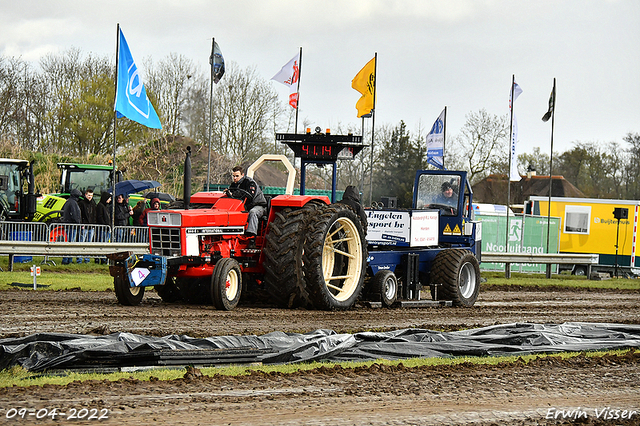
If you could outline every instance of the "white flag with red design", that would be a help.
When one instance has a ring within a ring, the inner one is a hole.
[[[300,67],[300,54],[298,53],[285,65],[282,68],[271,80],[273,80],[290,87],[289,105],[290,105],[295,109],[297,109],[298,99],[298,93],[297,91],[300,72],[299,65]]]

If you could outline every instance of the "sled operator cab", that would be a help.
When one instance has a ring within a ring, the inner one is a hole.
[[[439,244],[459,244],[469,247],[475,247],[475,238],[471,238],[473,233],[473,227],[474,213],[472,207],[472,190],[467,178],[467,173],[463,171],[443,171],[421,170],[417,172],[414,184],[414,190],[412,207],[417,210],[432,209],[439,211]],[[480,258],[480,249],[478,245],[477,250],[473,250],[477,257]]]

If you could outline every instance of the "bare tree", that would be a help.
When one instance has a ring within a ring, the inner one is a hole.
[[[282,108],[273,85],[262,79],[257,73],[253,66],[242,70],[233,62],[227,63],[224,77],[216,87],[213,110],[213,132],[214,136],[213,145],[219,153],[227,155],[232,162],[239,164],[246,160],[255,158],[263,152],[271,152],[274,138],[270,123],[283,112]]]
[[[472,184],[492,173],[503,171],[508,167],[508,121],[507,116],[499,116],[488,113],[484,108],[477,112],[466,114],[467,121],[461,130],[461,134],[453,138],[454,151],[447,156],[448,164],[454,164],[458,162],[461,167],[469,172],[469,179]]]

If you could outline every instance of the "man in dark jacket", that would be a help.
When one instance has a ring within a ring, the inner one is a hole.
[[[96,223],[100,226],[97,241],[102,242],[108,242],[111,237],[111,201],[112,197],[109,192],[103,191],[99,202],[97,205],[96,214]],[[108,260],[104,257],[100,259],[100,263],[106,264]],[[96,259],[96,263],[98,263],[98,259]]]
[[[342,200],[338,202],[347,205],[353,209],[358,215],[362,224],[365,235],[367,231],[367,216],[360,202],[359,192],[355,186],[349,185],[345,190]]]
[[[77,188],[70,191],[70,196],[63,206],[62,211],[62,222],[71,225],[65,228],[68,242],[75,242],[77,233],[77,225],[81,223],[81,211],[78,203],[81,193]],[[68,257],[64,257],[62,260],[62,264],[68,264],[72,263],[72,258]]]
[[[79,242],[92,242],[94,238],[95,230],[94,226],[97,222],[97,206],[95,201],[93,198],[94,193],[92,188],[88,188],[85,192],[84,197],[79,201],[79,205],[81,212],[82,221],[83,226],[80,233]],[[85,257],[83,262],[89,263],[91,258]],[[77,263],[82,263],[82,258],[79,257],[76,259]]]
[[[262,191],[257,183],[251,178],[245,175],[242,166],[237,166],[232,169],[232,175],[233,183],[224,192],[230,197],[238,199],[243,199],[245,203],[245,208],[249,213],[247,226],[245,234],[253,239],[257,235],[258,221],[261,216],[266,212],[267,202]]]

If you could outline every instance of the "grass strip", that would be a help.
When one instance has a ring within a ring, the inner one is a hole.
[[[201,368],[202,374],[208,376],[220,375],[231,376],[237,376],[250,375],[255,371],[266,373],[290,374],[338,365],[346,369],[353,369],[359,367],[370,367],[374,364],[392,366],[398,366],[401,362],[405,368],[412,368],[426,366],[452,366],[467,363],[479,365],[495,365],[501,363],[508,363],[527,362],[541,358],[553,357],[563,359],[573,358],[579,356],[595,357],[612,356],[623,356],[634,349],[624,349],[620,350],[583,352],[569,352],[557,354],[539,354],[520,356],[475,357],[437,358],[415,358],[395,361],[381,360],[361,362],[343,362],[339,363],[319,362],[277,365],[243,366],[232,366]],[[18,365],[0,372],[0,388],[17,386],[21,387],[51,385],[59,385],[63,386],[75,381],[105,380],[116,381],[123,379],[146,381],[164,380],[165,381],[183,378],[185,374],[185,368],[162,368],[131,372],[120,372],[107,374],[67,372],[63,375],[49,375],[45,373],[33,374]]]

